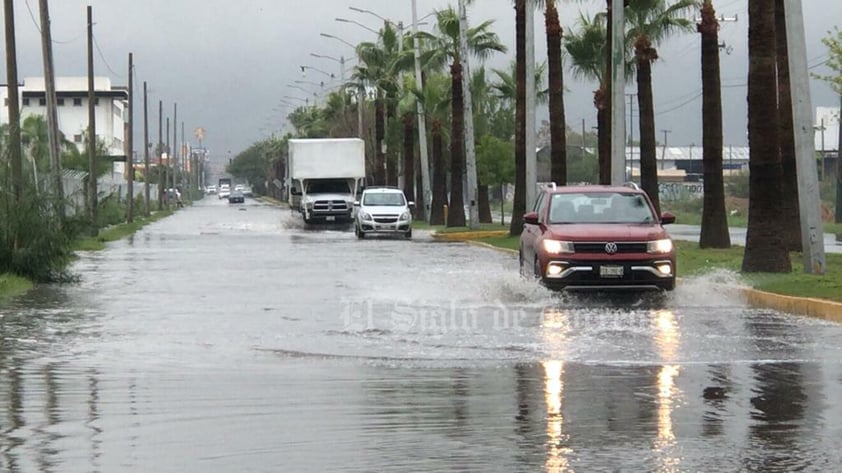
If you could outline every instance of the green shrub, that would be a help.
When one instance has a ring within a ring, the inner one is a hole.
[[[725,178],[726,190],[726,194],[738,198],[749,198],[749,176],[748,172],[742,172],[738,174],[729,176]]]

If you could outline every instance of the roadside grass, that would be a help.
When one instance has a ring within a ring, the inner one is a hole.
[[[34,287],[33,283],[27,279],[8,273],[0,274],[0,302],[4,302],[9,299],[25,293]]]
[[[96,251],[103,250],[108,242],[119,240],[138,231],[145,226],[149,224],[162,219],[173,214],[174,210],[160,210],[152,213],[151,217],[136,217],[132,223],[122,223],[108,227],[100,231],[98,236],[82,238],[76,241],[73,247],[74,251]]]
[[[702,220],[702,216],[700,204],[694,201],[669,201],[661,203],[663,211],[669,211],[676,214],[676,224],[693,225],[701,225]],[[743,228],[747,227],[748,217],[742,214],[736,215],[729,215],[727,219],[729,227],[738,227]],[[824,232],[838,235],[842,235],[842,223],[824,222],[823,227]]]
[[[413,220],[412,225],[413,229],[433,230],[437,233],[443,234],[450,233],[458,233],[474,231],[509,231],[509,225],[500,225],[499,223],[481,224],[478,229],[472,230],[468,227],[448,227],[444,225],[430,225],[423,221],[419,221]]]
[[[813,298],[842,302],[842,254],[826,254],[826,274],[818,276],[803,273],[803,265],[800,253],[791,253],[792,269],[791,273],[741,273],[741,277],[746,284],[758,290],[791,296]],[[741,267],[745,247],[733,246],[728,249],[700,249],[696,242],[676,241],[678,274],[680,277],[699,276],[722,268],[739,274]],[[486,238],[476,240],[496,247],[517,250],[519,245],[519,237],[506,236]]]

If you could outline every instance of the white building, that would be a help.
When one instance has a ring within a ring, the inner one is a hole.
[[[113,87],[108,77],[95,77],[94,82],[96,132],[97,138],[106,145],[108,154],[112,156],[124,156],[124,127],[129,93],[125,87]],[[84,151],[85,144],[83,136],[88,127],[88,90],[87,77],[58,77],[56,81],[56,91],[59,129],[66,139],[76,144],[80,151]],[[30,77],[24,79],[19,87],[21,112],[21,122],[31,115],[46,116],[46,103],[45,82],[43,77]],[[0,96],[3,100],[4,106],[0,112],[0,123],[5,124],[9,122],[8,113],[8,87],[5,83],[0,88]]]

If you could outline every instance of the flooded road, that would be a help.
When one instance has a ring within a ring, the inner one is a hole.
[[[559,297],[518,278],[516,257],[460,244],[437,243],[419,233],[414,240],[358,239],[343,229],[307,230],[289,211],[251,201],[241,207],[211,198],[143,229],[131,239],[111,244],[106,251],[83,255],[74,268],[81,277],[79,284],[40,288],[0,310],[0,472],[212,471],[369,472],[442,471],[556,472],[575,471],[838,471],[842,465],[838,441],[842,434],[842,326],[748,307],[715,283],[738,284],[726,273],[688,281],[667,297]]]

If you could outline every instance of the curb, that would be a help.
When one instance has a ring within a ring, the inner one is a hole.
[[[842,323],[842,303],[812,298],[802,298],[771,293],[749,288],[739,290],[749,305],[758,308],[766,308],[794,314],[798,314],[824,320],[840,323]]]
[[[786,313],[804,316],[838,323],[842,323],[842,303],[812,298],[802,298],[771,293],[750,288],[743,288],[737,290],[750,307],[770,309]],[[518,250],[498,247],[484,242],[467,239],[460,239],[465,237],[466,233],[459,233],[455,234],[458,238],[450,239],[451,234],[434,234],[434,238],[449,241],[461,241],[471,245],[490,249],[509,254],[518,254]],[[471,235],[477,236],[478,232]]]

